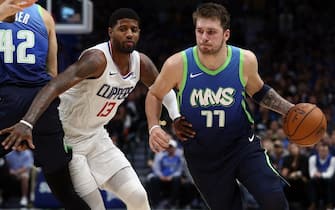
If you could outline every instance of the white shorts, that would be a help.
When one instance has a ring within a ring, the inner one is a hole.
[[[76,143],[75,145],[70,145],[71,140],[66,140],[66,143],[72,147],[73,153],[73,157],[69,165],[71,175],[75,189],[80,196],[84,196],[88,194],[101,187],[107,181],[116,173],[120,170],[126,167],[131,167],[131,165],[123,153],[115,146],[110,138],[106,132],[99,132],[99,133],[85,140],[82,139],[80,143]]]

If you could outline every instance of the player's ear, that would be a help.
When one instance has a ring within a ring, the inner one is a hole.
[[[226,39],[227,41],[230,37],[230,29],[226,29],[224,32],[225,41]]]
[[[110,38],[113,32],[113,29],[110,27],[108,27],[108,34]]]

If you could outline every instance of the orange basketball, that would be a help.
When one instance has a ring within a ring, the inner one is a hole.
[[[323,138],[326,131],[327,126],[327,122],[324,114],[316,105],[308,103],[300,103],[293,106],[285,116],[283,120],[283,128],[285,133],[291,142],[295,143],[302,146],[310,146],[315,144]]]

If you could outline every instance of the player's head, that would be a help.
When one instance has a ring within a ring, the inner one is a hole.
[[[215,20],[215,19],[219,20],[220,23],[224,31],[230,28],[230,15],[226,8],[223,5],[215,3],[209,2],[211,3],[205,3],[200,5],[193,14],[193,21],[195,25],[198,18],[206,18]]]
[[[112,48],[123,53],[130,53],[134,50],[139,39],[140,31],[140,19],[137,13],[133,10],[129,8],[121,8],[114,11],[110,17],[108,30],[109,36],[112,44]]]
[[[193,14],[193,20],[195,27],[196,39],[199,49],[202,53],[209,54],[213,54],[218,52],[226,42],[229,38],[230,34],[230,15],[226,8],[222,5],[215,3],[204,3],[199,6]]]

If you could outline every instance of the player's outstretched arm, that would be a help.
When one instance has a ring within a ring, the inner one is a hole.
[[[2,142],[2,146],[6,149],[12,148],[14,150],[18,149],[22,149],[21,145],[22,142],[27,141],[30,148],[34,149],[31,132],[35,123],[55,98],[62,93],[86,78],[96,78],[100,76],[103,72],[106,66],[106,59],[102,51],[98,50],[91,50],[84,53],[79,60],[67,68],[65,71],[54,78],[44,87],[43,87],[35,97],[30,107],[25,115],[22,120],[13,126],[9,128],[4,129],[0,131],[0,135],[4,134],[9,133],[9,136]]]

